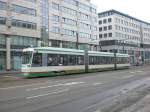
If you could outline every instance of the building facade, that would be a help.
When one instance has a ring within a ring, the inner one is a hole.
[[[0,70],[5,70],[18,69],[21,61],[21,52],[23,48],[34,46],[47,46],[58,47],[78,49],[85,49],[87,43],[90,50],[98,50],[98,43],[91,43],[91,41],[98,39],[98,29],[97,20],[98,18],[96,8],[91,2],[90,0],[0,0]]]
[[[131,64],[149,63],[150,57],[150,23],[143,21],[128,15],[115,10],[110,10],[108,11],[102,12],[98,14],[99,32],[100,44],[103,51],[126,53],[128,53],[130,56],[130,60]]]

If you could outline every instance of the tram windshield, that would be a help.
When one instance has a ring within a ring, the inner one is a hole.
[[[30,63],[32,56],[32,52],[30,51],[31,52],[27,51],[29,52],[23,52],[22,59],[22,64],[30,64]]]

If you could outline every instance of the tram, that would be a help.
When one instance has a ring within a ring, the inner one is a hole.
[[[21,71],[20,75],[27,78],[33,77],[52,76],[65,75],[77,73],[84,73],[85,71],[85,52],[84,50],[70,49],[64,48],[44,47],[36,47],[34,48],[27,48],[23,49]],[[124,68],[128,68],[130,66],[129,59],[129,55],[127,54],[122,54],[116,53],[116,55],[113,54],[115,53],[104,52],[88,51],[88,72],[98,71],[114,69],[115,66],[118,69]]]

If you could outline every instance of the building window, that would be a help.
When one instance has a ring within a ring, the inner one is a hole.
[[[60,33],[60,28],[58,27],[52,27],[52,32],[55,33]]]
[[[100,19],[99,24],[102,24],[102,20],[101,21]]]
[[[12,22],[12,26],[25,28],[30,29],[36,29],[37,26],[36,23],[35,23],[24,21],[13,19]]]
[[[99,29],[100,33],[102,31],[102,27],[100,27]]]
[[[63,41],[62,43],[62,47],[65,48],[71,48],[75,49],[76,47],[76,43]]]
[[[87,33],[80,32],[79,35],[81,38],[91,38],[91,35]]]
[[[2,17],[0,17],[0,24],[4,24],[2,25],[6,24],[6,18]]]
[[[112,33],[107,34],[110,36],[108,37],[112,37]]]
[[[0,10],[5,10],[6,8],[6,3],[1,1],[0,2]]]
[[[13,6],[12,11],[14,12],[22,14],[26,14],[36,16],[36,10],[29,8],[27,8],[22,6],[14,5],[13,3],[12,8]]]
[[[110,18],[108,18],[108,22],[112,22],[112,19]]]
[[[107,30],[107,26],[106,26],[103,27],[105,32]]]
[[[52,3],[52,8],[56,10],[59,10],[59,4],[57,4],[53,2]]]
[[[63,7],[60,9],[65,13],[75,16],[77,15],[77,11],[74,10],[69,8]]]
[[[58,40],[51,40],[51,46],[54,47],[60,47],[60,41]]]
[[[76,35],[76,31],[65,29],[63,29],[63,33],[64,35],[73,36],[75,37]]]
[[[107,33],[105,33],[104,36],[105,39],[107,37]]]
[[[108,28],[108,30],[112,30],[112,25],[109,25]]]
[[[79,7],[87,11],[91,11],[89,6],[85,4],[81,3],[79,3]]]
[[[59,22],[59,16],[55,15],[52,15],[52,21]]]
[[[77,6],[78,2],[74,0],[64,0],[64,2],[72,5]]]
[[[19,49],[22,48],[27,47],[32,45],[33,46],[37,46],[37,39],[35,38],[30,37],[18,36],[10,36],[12,37],[11,42],[11,48]]]
[[[103,24],[106,24],[107,22],[107,20],[105,18],[103,21]]]
[[[78,23],[74,20],[73,20],[66,18],[63,17],[62,20],[63,23],[70,25],[72,25],[76,26],[77,24]]]
[[[26,1],[34,3],[37,1],[35,0],[23,0]]]
[[[88,15],[80,12],[79,15],[80,19],[85,21],[86,20],[90,20],[91,17]]]
[[[79,25],[81,28],[90,29],[90,27],[93,31],[94,30],[93,26],[92,28],[91,25],[83,23],[84,22],[80,22]]]
[[[99,38],[102,38],[102,34],[99,34]]]
[[[4,35],[0,35],[0,48],[6,48],[6,39]]]

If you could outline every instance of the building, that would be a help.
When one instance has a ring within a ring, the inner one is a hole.
[[[21,54],[22,48],[34,46],[48,46],[57,47],[72,48],[83,49],[89,44],[88,46],[90,50],[97,50],[98,48],[97,43],[92,43],[91,40],[97,40],[98,35],[97,24],[97,17],[96,7],[92,4],[90,0],[0,0],[0,70],[5,70],[18,69],[21,61]]]
[[[130,56],[130,60],[131,64],[148,63],[149,63],[150,57],[150,23],[140,20],[131,16],[127,14],[125,14],[115,10],[111,10],[103,12],[102,12],[98,14],[99,32],[100,43],[102,50],[107,52],[108,51],[113,52],[128,53]]]

